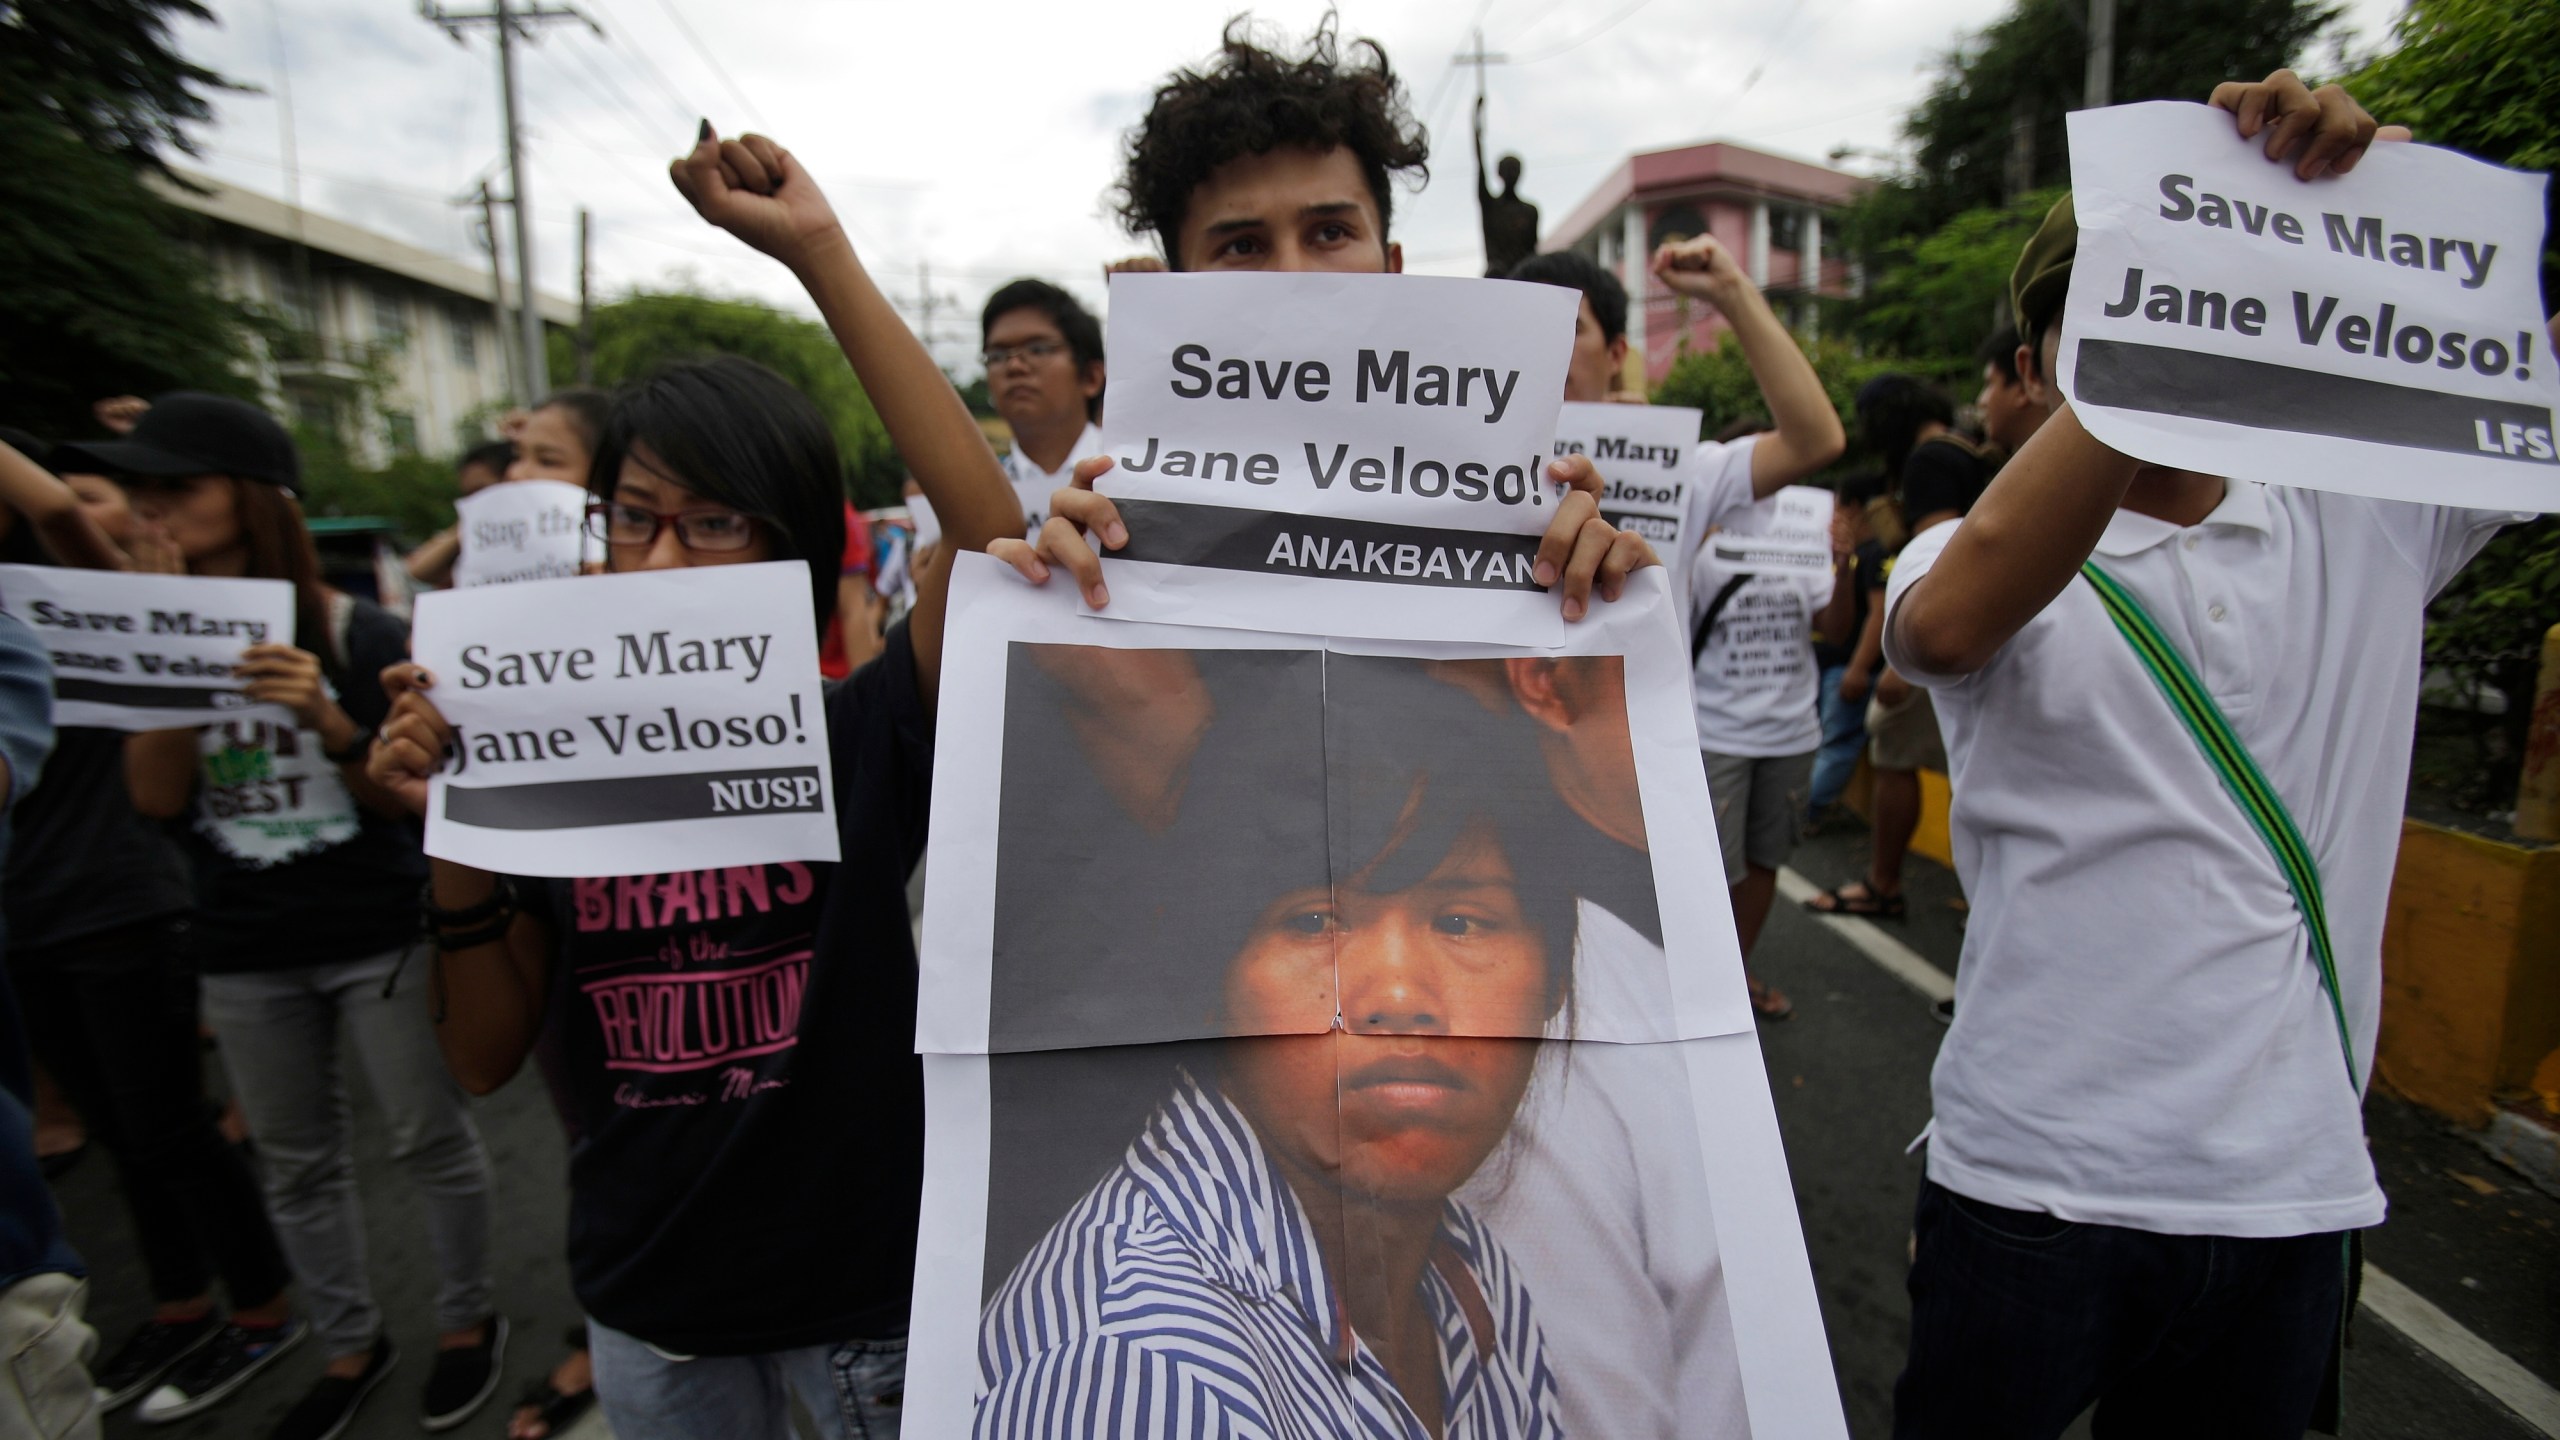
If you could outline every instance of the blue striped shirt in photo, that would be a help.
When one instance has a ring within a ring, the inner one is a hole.
[[[1120,1437],[1215,1437],[1219,1440],[1428,1440],[1425,1427],[1403,1399],[1382,1361],[1352,1330],[1305,1215],[1241,1114],[1225,1099],[1186,1076],[1111,1173],[1068,1212],[1018,1266],[984,1311],[979,1345],[983,1385],[974,1433],[986,1440],[1116,1440]],[[1451,1201],[1423,1281],[1423,1296],[1440,1338],[1445,1440],[1553,1440],[1560,1435],[1555,1384],[1529,1298],[1510,1260],[1468,1208]]]

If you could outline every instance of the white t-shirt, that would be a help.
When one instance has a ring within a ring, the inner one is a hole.
[[[1003,463],[1026,516],[1026,537],[1035,539],[1047,515],[1052,494],[1071,483],[1074,466],[1082,460],[1104,453],[1101,433],[1096,425],[1088,422],[1059,468],[1053,471],[1043,471],[1024,452],[1018,443],[1003,457]]]
[[[1671,593],[1678,599],[1684,632],[1694,613],[1689,602],[1691,572],[1711,526],[1727,525],[1730,514],[1754,505],[1751,471],[1757,435],[1729,443],[1701,440],[1692,448],[1683,469],[1685,491],[1681,502],[1685,511],[1679,527],[1679,543],[1659,555],[1668,569]]]
[[[1973,913],[1957,978],[1956,1019],[1935,1063],[1928,1175],[1951,1190],[1997,1205],[2162,1233],[2273,1237],[2376,1225],[2385,1210],[2363,1139],[2359,1102],[2378,1027],[2381,937],[2406,799],[2425,603],[2510,516],[2232,482],[2221,505],[2191,529],[2119,510],[2096,547],[2095,562],[2135,595],[2198,674],[2299,824],[2319,867],[2358,1071],[2349,1083],[2332,1014],[2289,888],[2261,840],[2081,578],[1969,677],[1921,674],[1886,631],[1889,661],[1932,692],[1951,763],[1953,852]],[[1959,522],[1912,539],[1890,577],[1887,616],[1960,530]]]
[[[1832,598],[1836,575],[1759,574],[1750,577],[1724,604],[1693,667],[1693,695],[1701,748],[1720,754],[1767,757],[1802,754],[1819,748],[1818,675],[1811,649],[1812,619]],[[1747,441],[1720,448],[1725,458],[1702,471],[1690,500],[1701,547],[1692,553],[1687,580],[1688,608],[1683,616],[1684,640],[1720,590],[1736,577],[1705,544],[1708,526],[1739,534],[1762,534],[1776,517],[1776,497],[1753,501],[1749,457]]]

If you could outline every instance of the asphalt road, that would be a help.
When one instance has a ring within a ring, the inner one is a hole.
[[[1922,1162],[1905,1149],[1928,1118],[1927,1072],[1943,1031],[1918,993],[1782,900],[1755,966],[1794,997],[1798,1014],[1761,1035],[1851,1432],[1862,1440],[1889,1435],[1891,1388],[1904,1354],[1906,1242]],[[2369,1238],[2370,1260],[2543,1380],[2560,1383],[2560,1205],[2415,1109],[2377,1098],[2367,1113],[2375,1157],[2392,1204],[2392,1219]],[[501,1299],[517,1330],[499,1402],[456,1433],[467,1438],[503,1435],[505,1402],[558,1358],[560,1332],[577,1320],[562,1261],[565,1169],[561,1136],[540,1083],[529,1073],[478,1108],[499,1171],[495,1255]],[[429,1304],[433,1284],[422,1215],[380,1142],[380,1124],[360,1094],[356,1110],[375,1285],[404,1361],[347,1435],[353,1440],[417,1436],[416,1401],[433,1341]],[[2351,1440],[2452,1437],[2468,1440],[2532,1440],[2538,1433],[2448,1366],[2367,1313],[2357,1327],[2349,1374]],[[57,1186],[75,1240],[94,1266],[91,1317],[111,1343],[147,1311],[144,1287],[105,1158],[89,1157]],[[259,1440],[318,1372],[322,1358],[308,1346],[227,1406],[170,1428],[141,1427],[127,1414],[109,1422],[110,1437]],[[1942,969],[1954,969],[1960,944],[1948,873],[1915,863],[1911,922],[1886,928]],[[1807,843],[1794,866],[1823,885],[1859,872],[1864,836],[1851,830]]]

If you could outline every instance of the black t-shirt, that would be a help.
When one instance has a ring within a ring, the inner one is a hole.
[[[426,867],[413,826],[358,806],[338,770],[323,754],[320,734],[254,719],[204,727],[193,812],[180,832],[195,874],[199,957],[208,973],[276,970],[359,959],[398,948],[419,935],[419,895]],[[360,724],[378,727],[390,708],[378,672],[407,654],[407,626],[367,600],[355,599],[346,627],[344,668],[327,659],[337,648],[325,637],[297,635],[297,645],[322,657],[341,706]]]
[[[1846,665],[1853,657],[1858,640],[1863,633],[1874,602],[1874,592],[1885,587],[1885,552],[1882,543],[1871,539],[1860,543],[1855,549],[1851,571],[1839,581],[1853,586],[1855,599],[1854,614],[1844,634],[1836,639],[1827,635],[1818,635],[1813,644],[1817,665],[1825,669]]]
[[[63,728],[36,785],[13,811],[14,833],[0,899],[9,920],[9,947],[30,951],[181,913],[193,905],[186,863],[162,826],[134,810],[125,776],[123,732],[89,728]]]
[[[549,999],[579,1139],[571,1152],[570,1266],[580,1304],[600,1322],[677,1354],[747,1354],[904,1333],[910,1306],[923,1164],[923,1082],[914,1046],[918,984],[905,884],[925,844],[933,722],[915,682],[913,648],[903,623],[890,631],[884,653],[828,693],[826,712],[843,862],[548,882],[555,945]]]

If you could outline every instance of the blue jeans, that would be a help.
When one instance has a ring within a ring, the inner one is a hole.
[[[1846,665],[1823,667],[1819,679],[1818,709],[1823,739],[1816,755],[1808,802],[1808,820],[1835,804],[1854,773],[1865,742],[1865,701],[1845,702],[1839,692]]]
[[[1924,1180],[1916,1218],[1917,1253],[1908,1283],[1913,1309],[1909,1358],[1895,1389],[1895,1440],[2053,1440],[2094,1400],[2094,1437],[2210,1436],[2218,1440],[2300,1440],[2309,1424],[2340,1335],[2345,1237],[2338,1233],[2260,1239],[2159,1234],[1995,1207]]]
[[[895,1440],[900,1431],[907,1343],[905,1338],[847,1341],[755,1355],[678,1358],[590,1319],[588,1331],[597,1399],[616,1440],[792,1440],[788,1398],[796,1396],[815,1422],[821,1440]]]

